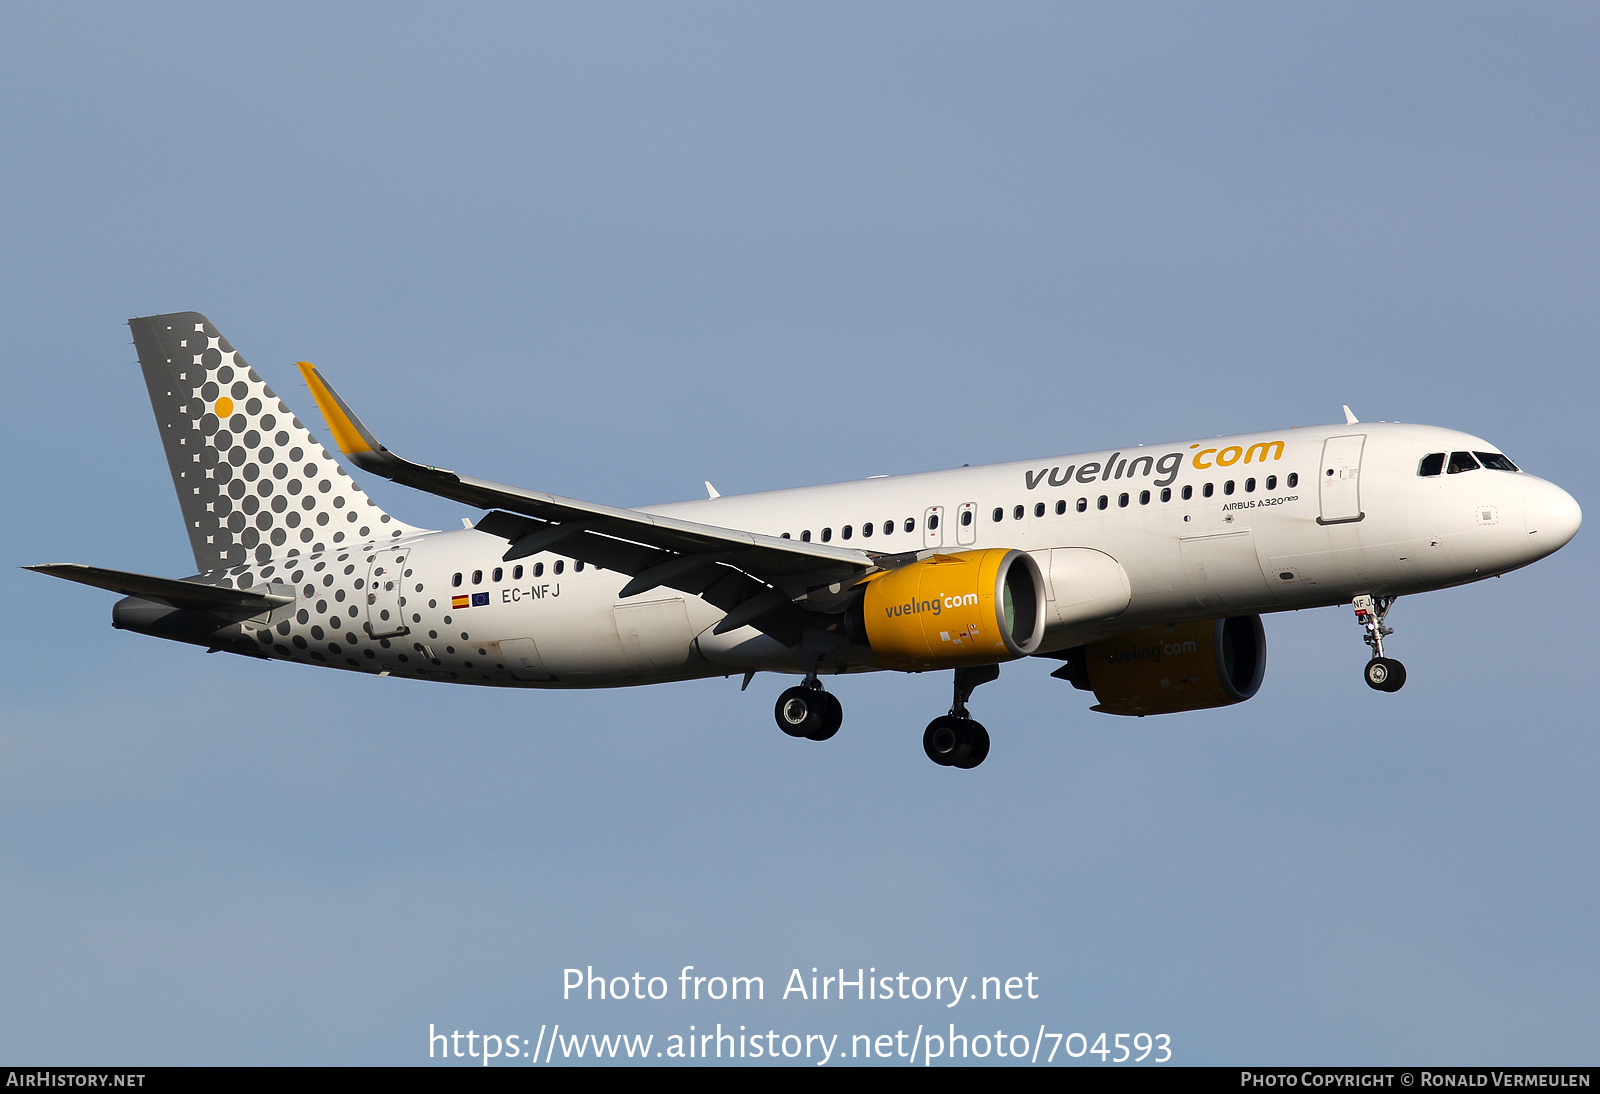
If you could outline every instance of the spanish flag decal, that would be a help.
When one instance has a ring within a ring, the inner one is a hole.
[[[452,597],[452,609],[462,609],[469,607],[469,597],[466,595],[457,595]]]

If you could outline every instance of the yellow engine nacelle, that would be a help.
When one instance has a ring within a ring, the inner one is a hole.
[[[1034,558],[1019,550],[988,549],[937,555],[869,578],[855,610],[852,631],[876,654],[875,663],[887,668],[914,670],[993,664],[1034,653],[1044,635],[1046,595],[1042,575]]]
[[[1068,651],[1066,666],[1051,675],[1068,680],[1080,689],[1093,691],[1098,701],[1093,710],[1119,715],[1142,716],[1218,707],[1241,702],[1256,694],[1263,679],[1266,655],[1265,633],[1259,616],[1251,615],[1177,625],[1146,627]]]

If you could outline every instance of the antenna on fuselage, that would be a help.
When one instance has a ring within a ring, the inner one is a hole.
[[[1345,417],[1346,424],[1358,424],[1359,420],[1348,405],[1342,405],[1342,409]]]

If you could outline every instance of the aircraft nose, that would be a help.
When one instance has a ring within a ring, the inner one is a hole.
[[[1530,545],[1536,549],[1541,557],[1553,552],[1563,546],[1575,536],[1582,522],[1581,508],[1573,497],[1556,485],[1545,480],[1529,477],[1524,500],[1525,523]]]

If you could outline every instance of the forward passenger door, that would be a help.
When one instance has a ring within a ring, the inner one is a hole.
[[[1329,438],[1325,443],[1319,473],[1320,523],[1327,524],[1360,521],[1363,517],[1359,496],[1359,474],[1365,434]]]

